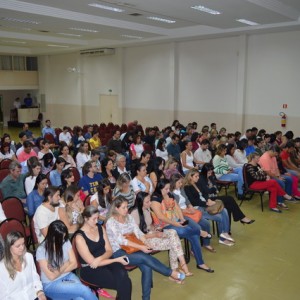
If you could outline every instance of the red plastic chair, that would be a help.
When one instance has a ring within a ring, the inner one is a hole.
[[[24,236],[26,238],[25,230],[23,225],[19,220],[12,218],[8,218],[0,223],[0,233],[3,239],[5,239],[8,233],[15,231],[21,232]]]
[[[5,158],[7,159],[3,159],[0,163],[0,169],[8,169],[10,164],[12,161],[11,159]]]
[[[3,179],[10,174],[10,170],[8,169],[0,169],[0,181],[1,183]]]
[[[91,199],[91,195],[87,195],[85,199],[84,200],[84,207],[91,205],[90,201]]]
[[[31,231],[29,226],[27,223],[26,214],[22,203],[21,200],[15,197],[7,197],[9,198],[5,198],[1,204],[4,212],[7,218],[11,218],[19,220],[23,225],[25,231],[25,235],[29,244],[32,241],[31,236]]]

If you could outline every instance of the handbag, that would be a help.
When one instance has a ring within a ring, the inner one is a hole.
[[[206,211],[211,215],[215,215],[219,213],[224,209],[224,205],[222,201],[217,199],[216,201],[215,199],[215,204],[211,206],[206,207]]]
[[[197,223],[201,220],[202,216],[202,212],[200,210],[196,209],[195,211],[194,209],[194,213],[184,212],[183,211],[183,215],[191,219],[195,222]]]
[[[142,241],[138,239],[134,233],[130,233],[128,234],[124,234],[124,238],[125,238],[129,241],[134,243],[137,244],[144,246],[145,245]],[[135,252],[139,251],[141,250],[132,246],[126,245],[120,245],[121,249],[123,249],[127,254],[131,254]]]

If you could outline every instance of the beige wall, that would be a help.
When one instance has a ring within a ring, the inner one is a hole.
[[[12,87],[15,88],[22,86],[20,87],[27,87],[31,89],[32,87],[37,88],[39,83],[38,82],[38,72],[36,71],[0,71],[0,89],[8,89]]]

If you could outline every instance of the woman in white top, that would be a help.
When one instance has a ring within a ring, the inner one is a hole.
[[[18,161],[17,160],[16,156],[15,154],[11,148],[9,143],[3,142],[5,143],[1,143],[0,154],[0,162],[5,159],[9,159]]]
[[[108,212],[111,205],[112,199],[112,194],[110,182],[108,179],[104,179],[100,181],[98,186],[97,187],[97,192],[91,197],[90,201],[91,205],[92,205],[98,209],[99,215],[99,220],[104,221],[105,221]]]
[[[24,237],[20,232],[12,231],[6,237],[4,245],[5,249],[4,259],[0,263],[0,270],[1,278],[0,283],[1,299],[6,300],[12,300],[16,299],[21,300],[34,300],[32,299],[46,300],[42,284],[36,270],[32,254],[26,252],[25,241]]]
[[[6,218],[4,211],[3,211],[1,203],[0,204],[0,222],[4,221]]]
[[[133,142],[130,146],[131,156],[132,154],[132,160],[140,159],[142,152],[144,151],[144,147],[142,143],[141,136],[139,135],[137,135],[133,137]]]
[[[186,174],[189,170],[194,168],[194,156],[192,150],[192,146],[193,148],[192,142],[188,141],[184,141],[185,146],[185,150],[182,152],[180,156],[182,167],[183,172]]]
[[[53,155],[53,163],[55,163],[55,158],[52,151],[51,152],[50,146],[50,142],[47,140],[42,140],[41,143],[42,148],[38,153],[38,158],[41,160],[44,156],[45,154],[50,153]]]
[[[82,177],[82,168],[85,163],[90,160],[91,160],[91,156],[89,150],[89,145],[87,141],[81,143],[77,153],[76,158],[77,167]]]
[[[26,178],[25,179],[25,190],[27,195],[29,195],[32,191],[35,185],[36,180],[37,176],[41,173],[42,167],[42,166],[37,157],[30,157],[27,162],[28,170],[28,174]]]
[[[235,158],[234,155],[236,148],[234,144],[228,144],[227,149],[226,158],[228,163],[231,168],[243,167],[244,164],[242,163],[238,163]]]
[[[247,160],[245,148],[246,148],[248,144],[246,140],[244,139],[237,143],[237,148],[234,153],[234,157],[235,161],[239,164],[243,164],[248,163],[248,160]]]
[[[153,186],[151,180],[147,175],[146,165],[143,163],[138,163],[136,167],[136,175],[132,181],[131,184],[133,188],[133,189],[136,194],[141,191],[151,194],[153,193]]]
[[[169,155],[168,157],[168,152],[165,147],[166,147],[166,142],[164,138],[162,138],[158,140],[156,151],[155,150],[156,157],[160,157],[164,159],[166,163],[166,160],[167,162]]]

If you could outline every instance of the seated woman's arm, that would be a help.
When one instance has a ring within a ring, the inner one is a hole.
[[[75,255],[73,250],[71,246],[68,251],[69,256],[69,260],[68,260],[58,269],[52,269],[47,259],[44,259],[46,258],[40,260],[38,259],[40,266],[41,269],[46,276],[49,280],[53,281],[60,276],[64,274],[68,273],[72,271],[77,268],[77,263]]]
[[[112,254],[112,249],[108,239],[105,231],[102,227],[103,233],[103,237],[105,241],[105,252],[103,255],[96,257],[93,256],[90,251],[87,245],[85,240],[82,236],[81,234],[77,234],[75,238],[76,247],[78,252],[82,258],[91,268],[95,268],[111,264],[115,262],[118,262],[124,265],[128,264],[123,259],[123,257],[119,257],[114,259],[111,258]]]
[[[259,171],[256,171],[256,169],[251,164],[247,164],[246,167],[246,171],[253,180],[259,181],[263,181],[267,180],[267,178],[266,174],[263,170]]]
[[[71,224],[67,215],[66,208],[64,207],[59,207],[58,211],[59,217],[60,220],[67,226],[68,230],[68,232],[73,233],[78,229],[78,224]]]
[[[180,222],[176,222],[169,219],[163,214],[161,208],[161,204],[159,202],[155,201],[151,201],[151,208],[159,220],[167,224],[169,224],[178,227],[182,227],[182,224]]]

